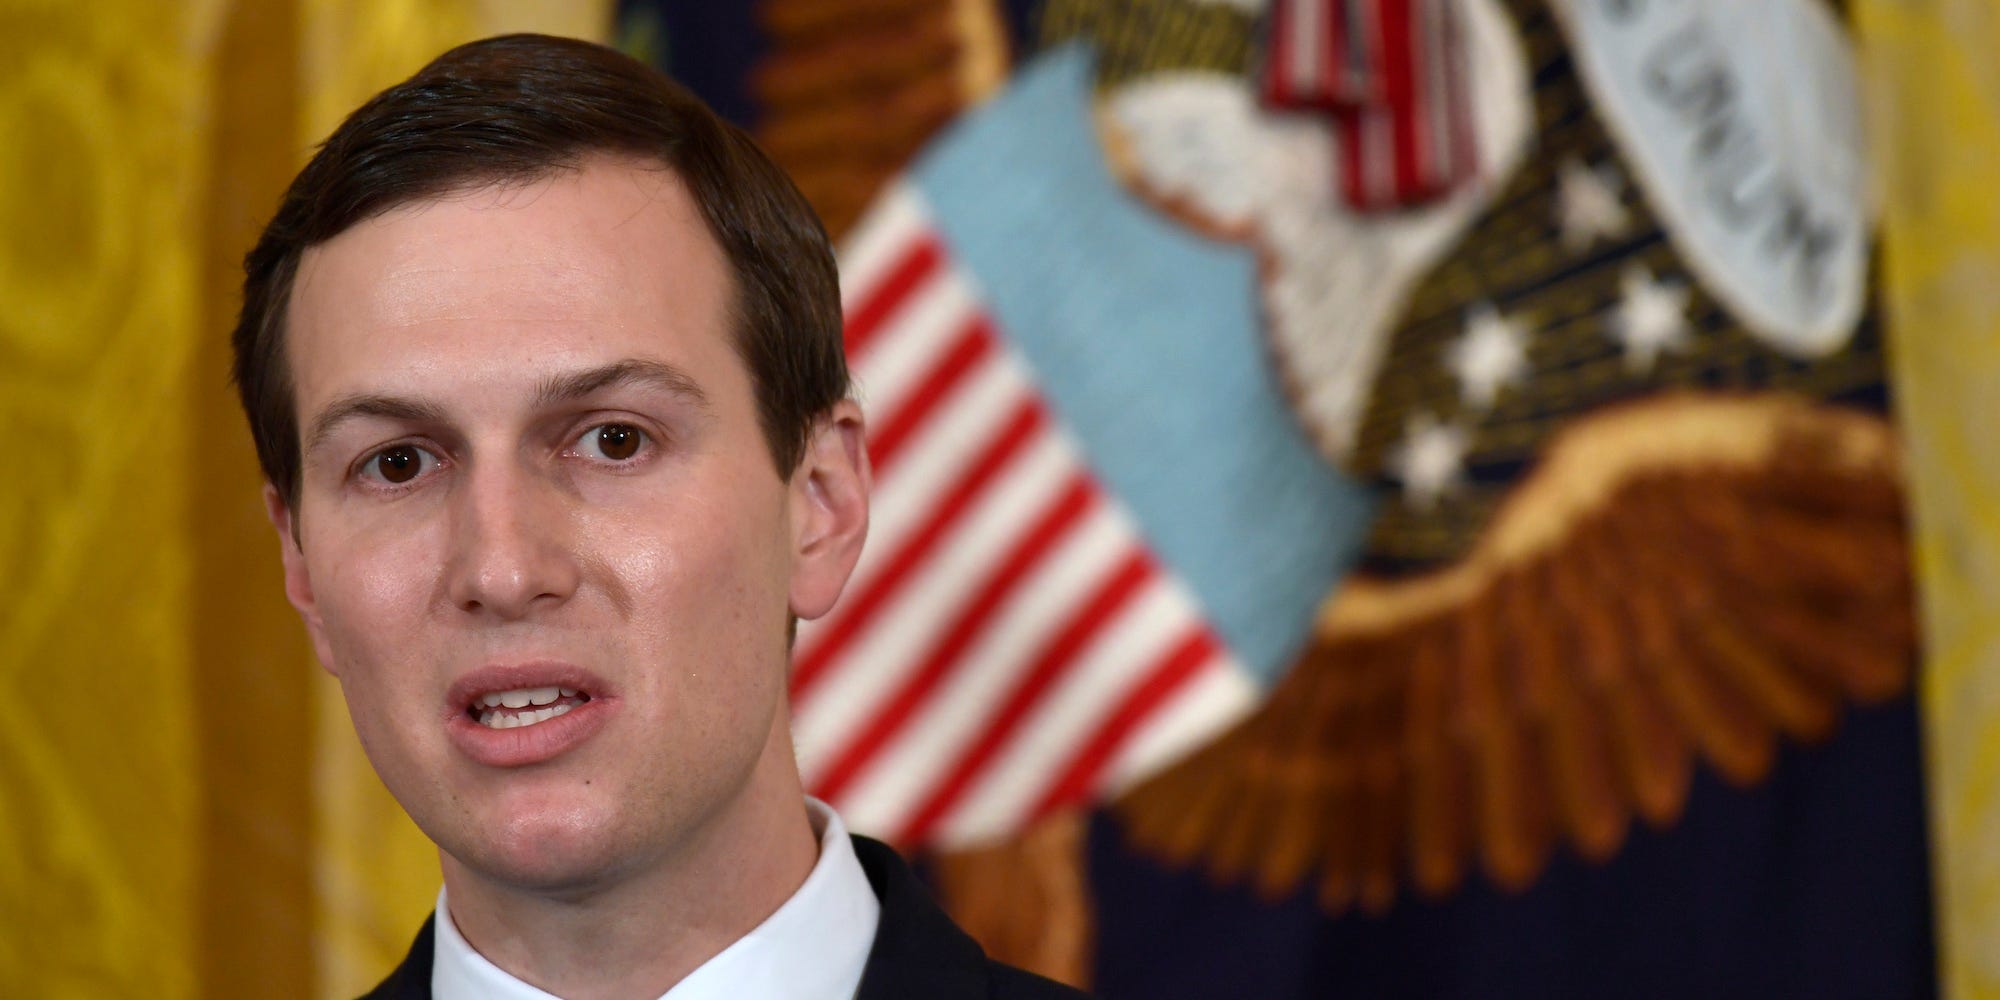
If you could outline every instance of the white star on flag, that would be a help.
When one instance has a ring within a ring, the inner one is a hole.
[[[1610,331],[1623,347],[1628,370],[1638,374],[1650,373],[1662,351],[1682,352],[1689,346],[1690,329],[1685,313],[1691,292],[1683,283],[1658,281],[1642,264],[1628,264],[1621,276],[1621,300],[1610,316]]]
[[[1623,233],[1629,225],[1629,217],[1618,197],[1619,183],[1609,164],[1590,169],[1574,157],[1563,163],[1560,169],[1558,199],[1558,222],[1562,244],[1570,253],[1585,250],[1601,238],[1613,238]]]
[[[1431,510],[1443,496],[1456,492],[1462,487],[1464,479],[1463,465],[1470,443],[1468,432],[1461,425],[1441,423],[1433,413],[1421,412],[1412,416],[1407,423],[1405,436],[1386,457],[1385,466],[1403,485],[1405,503],[1421,512]]]
[[[1490,302],[1481,302],[1469,309],[1464,335],[1447,349],[1446,364],[1458,380],[1463,401],[1472,410],[1483,411],[1491,408],[1501,388],[1524,381],[1529,371],[1525,347],[1526,331],[1517,317],[1503,317]]]

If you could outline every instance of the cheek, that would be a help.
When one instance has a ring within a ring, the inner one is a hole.
[[[379,535],[347,535],[333,539],[319,549],[327,558],[315,560],[311,566],[312,583],[330,641],[346,668],[367,669],[399,653],[412,654],[411,644],[420,641],[424,632],[417,627],[437,594],[438,559],[422,532],[385,540]]]
[[[693,684],[736,702],[751,691],[732,698],[714,687],[756,684],[755,696],[766,696],[763,673],[782,681],[788,585],[782,516],[773,516],[778,505],[765,494],[675,497],[673,503],[646,511],[629,510],[593,517],[585,532],[596,576],[638,648],[633,652],[654,663],[662,678],[678,686]]]
[[[628,620],[645,629],[658,625],[685,635],[692,632],[733,633],[751,627],[750,620],[769,615],[764,606],[781,600],[786,587],[785,528],[781,492],[759,483],[730,483],[722,488],[687,489],[666,495],[646,496],[638,502],[592,509],[581,517],[580,534],[599,576]]]
[[[698,575],[707,583],[690,596],[703,606],[704,619],[719,633],[718,637],[738,646],[744,654],[782,650],[788,602],[789,579],[782,506],[761,495],[757,504],[745,503],[716,509],[707,536],[709,544],[701,550],[703,565]]]
[[[426,622],[435,593],[436,560],[410,535],[384,543],[372,534],[360,545],[355,537],[344,538],[339,557],[326,561],[314,579],[327,581],[318,592],[330,651],[339,664],[338,674],[351,723],[369,761],[400,802],[424,802],[437,751],[437,721],[442,703],[434,686],[437,665],[453,647]]]

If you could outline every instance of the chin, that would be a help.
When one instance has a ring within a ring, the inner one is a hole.
[[[621,849],[616,818],[594,810],[580,809],[519,811],[467,832],[457,849],[445,848],[460,864],[489,880],[532,892],[557,895],[586,892],[597,885],[612,881],[632,862],[631,851]]]

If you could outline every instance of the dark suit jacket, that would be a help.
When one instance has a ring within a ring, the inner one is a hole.
[[[854,835],[854,849],[882,906],[877,932],[855,1000],[1072,1000],[1086,996],[1065,986],[988,959],[977,943],[950,920],[894,850],[876,840]],[[433,924],[427,919],[403,962],[363,1000],[429,1000],[433,949]]]

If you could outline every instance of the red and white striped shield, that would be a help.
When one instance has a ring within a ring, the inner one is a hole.
[[[998,330],[968,272],[956,265],[914,187],[901,186],[885,197],[851,237],[841,259],[847,348],[869,422],[867,439],[876,477],[870,537],[861,563],[836,609],[799,630],[792,683],[795,732],[808,791],[833,803],[853,826],[902,844],[961,843],[1009,834],[1059,806],[1085,801],[1143,775],[1244,710],[1256,696],[1189,592],[1149,549],[1130,513],[1100,483],[1038,389],[1029,368]]]

